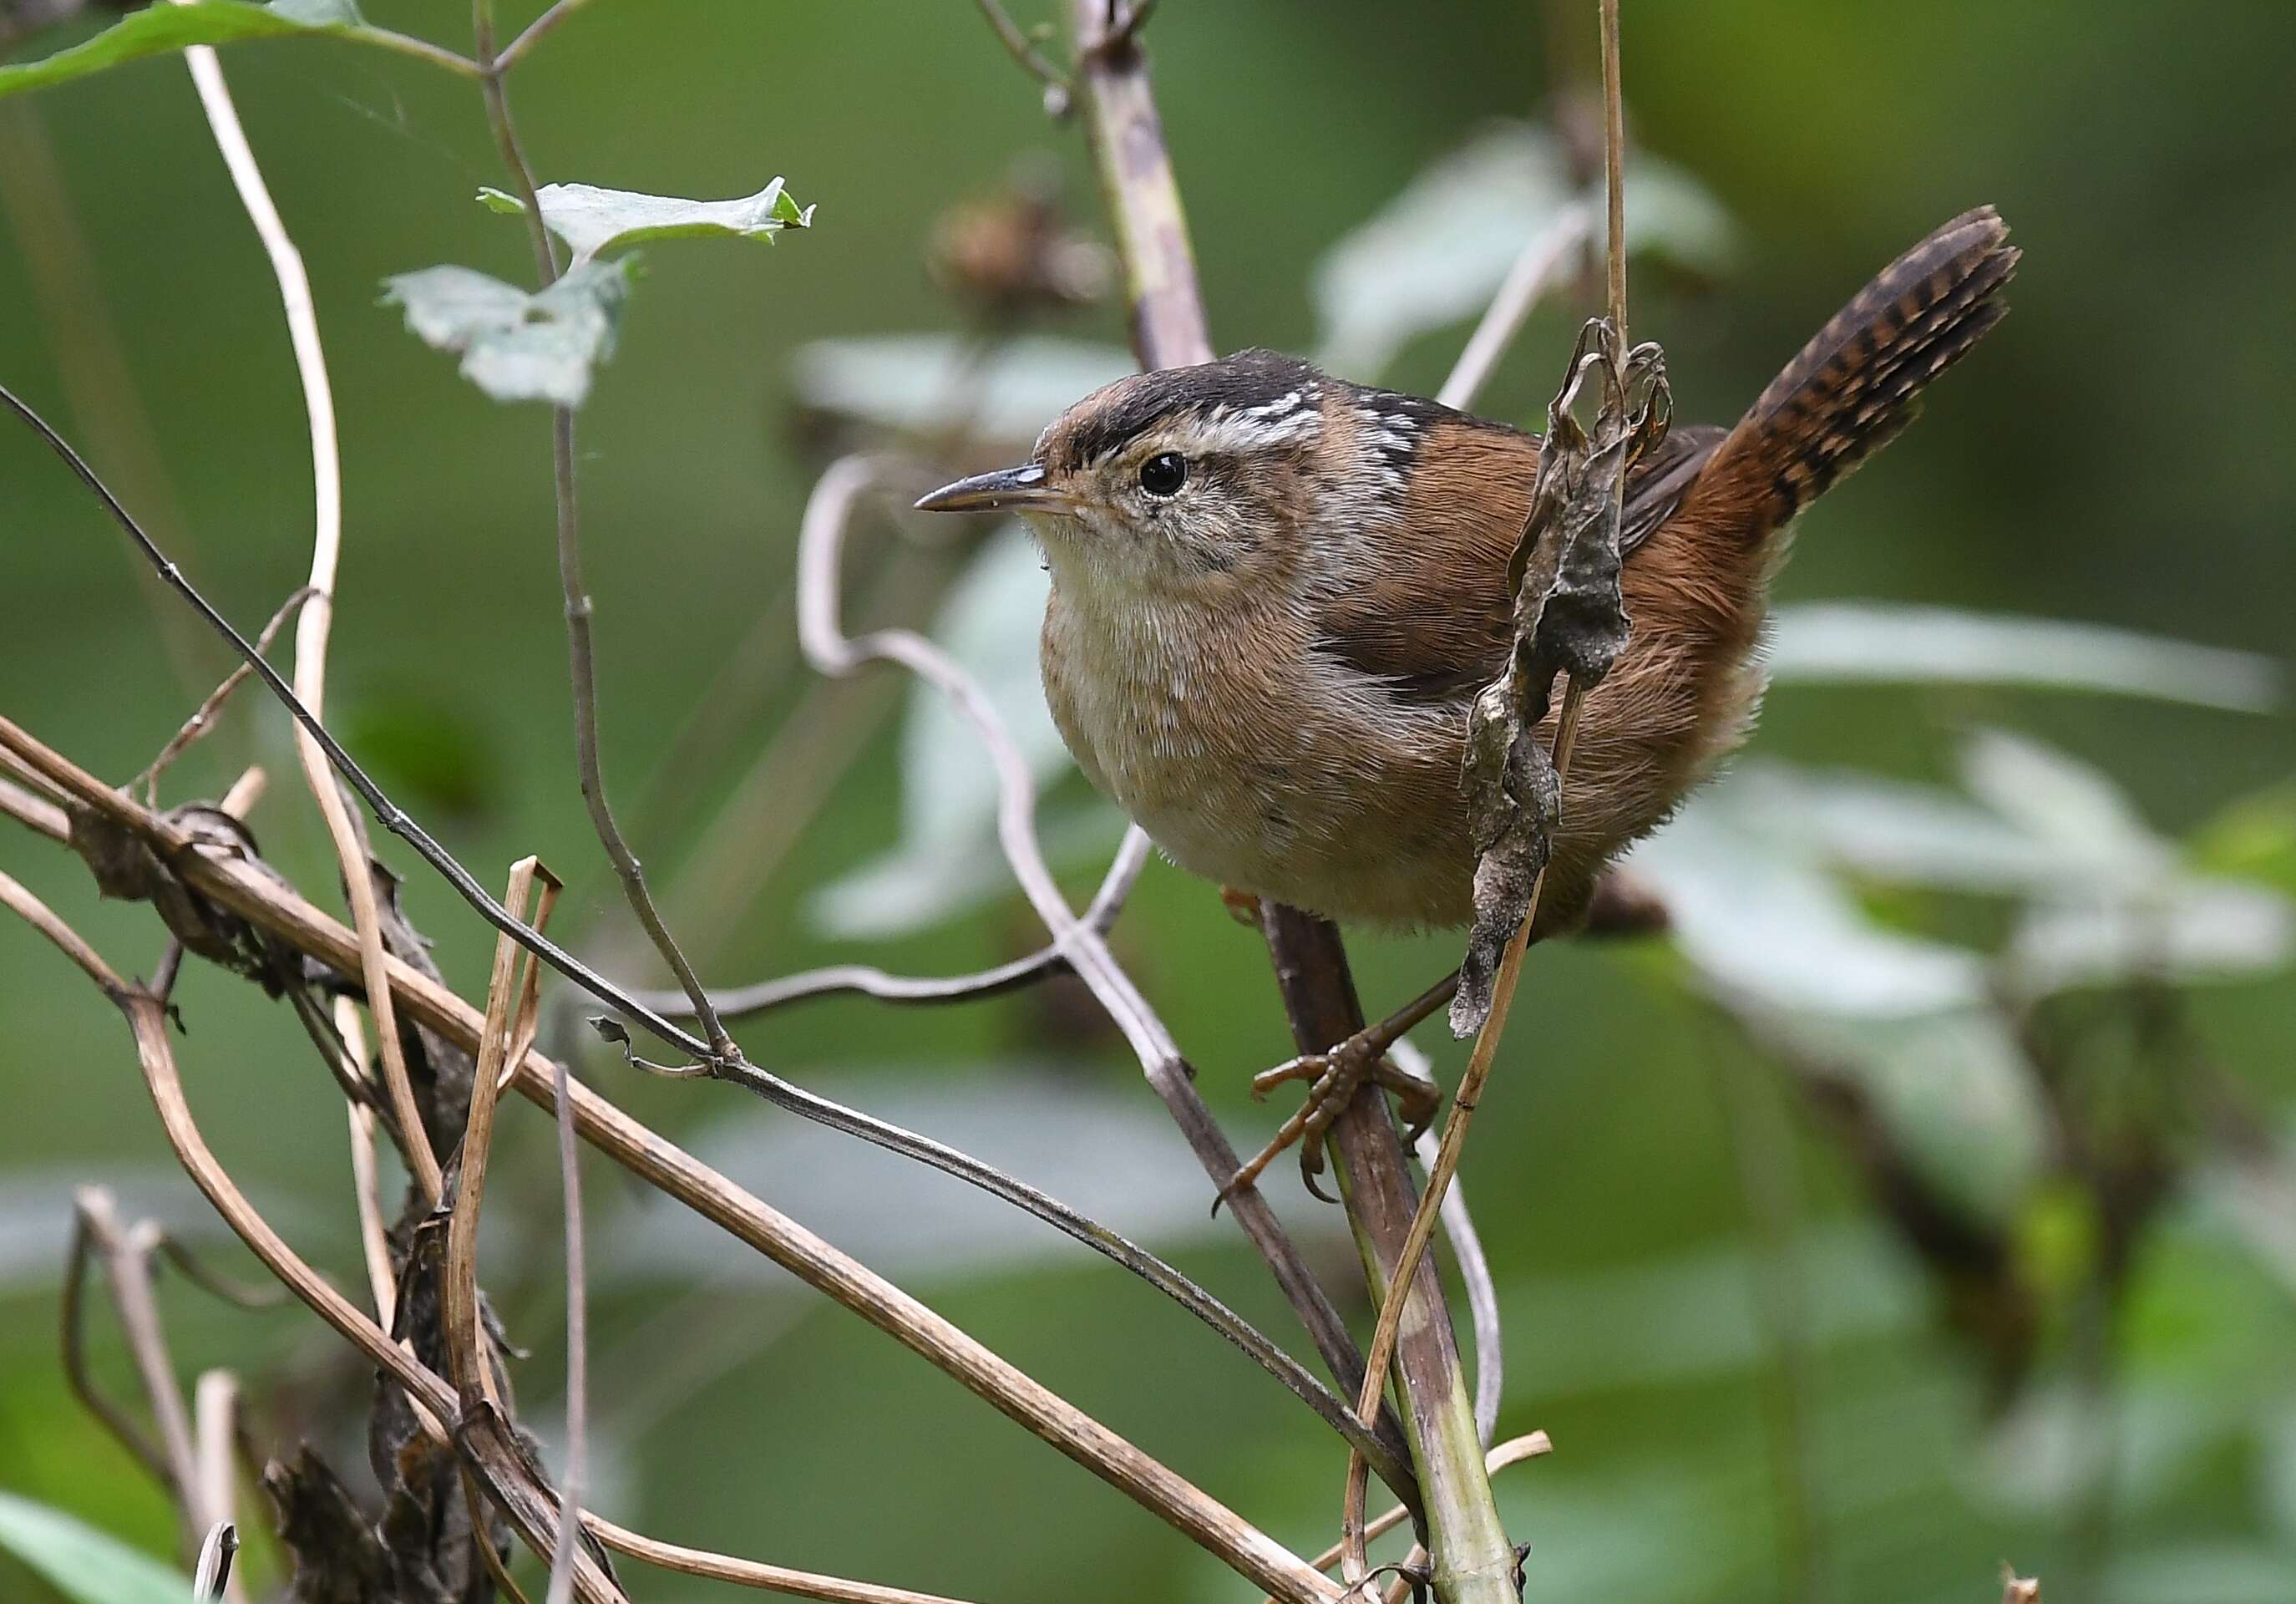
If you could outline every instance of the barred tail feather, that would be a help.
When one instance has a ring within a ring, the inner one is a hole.
[[[1828,323],[1766,389],[1717,451],[1702,476],[1701,492],[1722,490],[1759,513],[1754,525],[1767,538],[1895,436],[1916,415],[1920,391],[1964,355],[2007,310],[1997,295],[2014,272],[2021,252],[2007,243],[2008,229],[1991,207],[1981,207],[1948,222],[1892,263]]]

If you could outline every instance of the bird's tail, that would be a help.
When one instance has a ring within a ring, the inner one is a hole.
[[[1770,383],[1719,447],[1699,477],[1698,500],[1718,492],[1755,515],[1746,523],[1767,538],[1895,436],[1916,415],[1918,393],[1967,351],[2007,310],[1998,293],[2014,272],[2021,252],[2007,243],[2008,229],[1990,206],[1971,210],[1936,230],[1881,273],[1818,333]]]

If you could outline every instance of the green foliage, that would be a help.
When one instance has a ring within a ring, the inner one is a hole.
[[[199,45],[218,45],[243,40],[321,34],[396,48],[406,45],[402,37],[368,26],[352,0],[275,0],[265,5],[247,0],[193,0],[186,4],[158,4],[134,12],[92,39],[38,61],[0,67],[0,97],[63,83],[135,60]]]
[[[188,1604],[192,1592],[190,1579],[60,1510],[0,1491],[0,1547],[12,1553],[76,1604]]]
[[[594,366],[611,358],[622,308],[632,284],[632,258],[608,263],[585,262],[541,292],[530,293],[469,268],[444,265],[387,279],[384,302],[403,308],[408,328],[433,348],[462,353],[462,374],[496,401],[541,400],[578,408],[588,396]]]
[[[584,184],[550,184],[536,192],[545,225],[574,250],[576,267],[610,250],[647,241],[686,237],[722,237],[771,241],[783,229],[810,227],[814,207],[799,207],[778,177],[754,196],[712,202],[608,189]],[[488,186],[478,193],[480,201],[494,211],[523,216],[526,205],[520,198]]]

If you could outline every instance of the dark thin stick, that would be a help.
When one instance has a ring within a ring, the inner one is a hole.
[[[176,588],[234,646],[390,829],[408,843],[492,925],[594,997],[708,1065],[713,1076],[735,1084],[800,1117],[927,1164],[1022,1209],[1151,1283],[1243,1351],[1352,1443],[1364,1437],[1371,1461],[1385,1481],[1391,1468],[1409,1485],[1392,1445],[1366,1432],[1338,1397],[1239,1315],[1152,1253],[1048,1195],[955,1148],[800,1088],[735,1056],[731,1062],[715,1059],[702,1044],[507,911],[367,776],[274,670],[166,557],[77,453],[20,399],[0,385],[0,399],[30,424],[93,491]],[[0,717],[0,738],[37,769],[34,753],[52,766],[65,761],[32,740],[10,720]],[[1183,1062],[1172,1051],[1172,1073],[1194,1100]],[[127,799],[85,776],[114,806],[127,807]],[[1332,1327],[1345,1337],[1336,1312],[1324,1300]],[[1211,1128],[1231,1166],[1235,1156]],[[1111,969],[1114,963],[1101,945],[1096,949]]]
[[[236,665],[221,683],[211,691],[134,783],[143,788],[147,804],[155,806],[158,778],[182,753],[203,736],[227,700],[253,672],[245,662]],[[305,603],[320,593],[316,587],[307,584],[291,594],[258,633],[254,644],[257,654],[266,653],[282,627]]]
[[[606,792],[599,741],[592,618],[594,606],[583,579],[571,408],[558,406],[553,413],[553,458],[558,558],[567,634],[580,789],[595,834],[617,872],[633,912],[685,993],[711,1049],[704,1057],[728,1062],[740,1055],[691,964],[662,919],[646,884],[643,868],[619,828]],[[546,288],[561,272],[556,243],[544,219],[534,175],[517,136],[495,46],[492,0],[473,0],[473,24],[484,103],[497,147],[521,202],[539,281]]]

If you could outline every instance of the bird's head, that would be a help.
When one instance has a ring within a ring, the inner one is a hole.
[[[916,506],[935,511],[1015,510],[1034,526],[1060,579],[1165,594],[1220,589],[1277,576],[1296,557],[1302,528],[1314,516],[1326,435],[1326,397],[1334,383],[1303,361],[1253,350],[1213,363],[1131,375],[1084,397],[1044,431],[1026,464],[955,481],[921,498]]]

